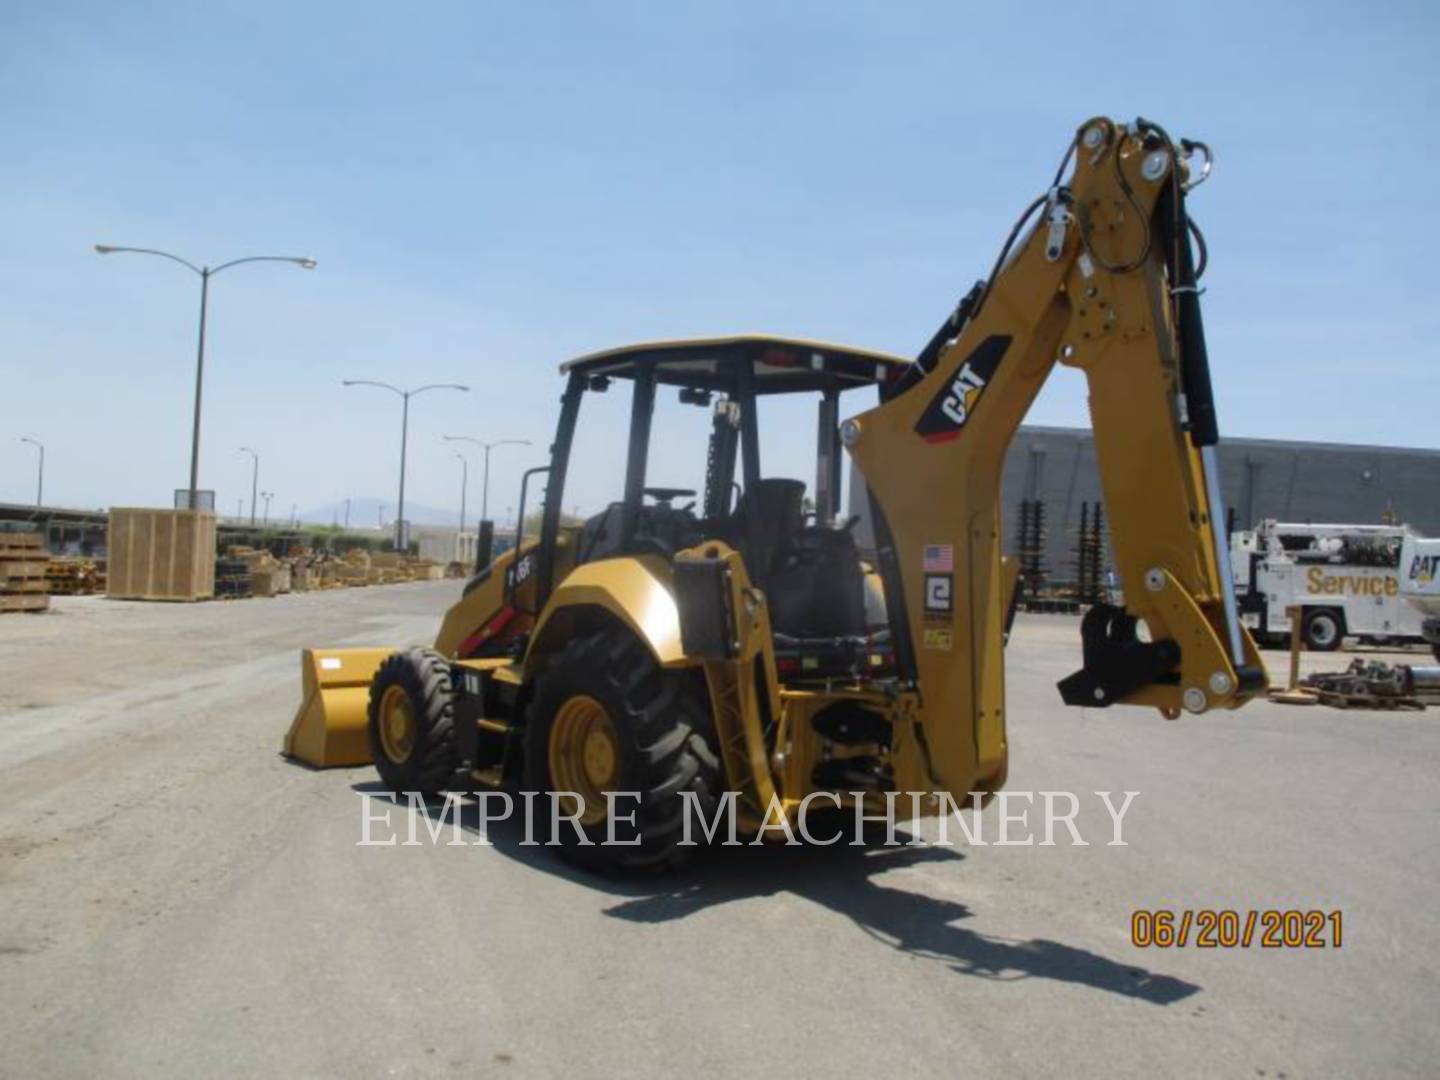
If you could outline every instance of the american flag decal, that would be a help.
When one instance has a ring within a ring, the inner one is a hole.
[[[925,545],[923,549],[923,571],[927,573],[953,573],[953,545]]]

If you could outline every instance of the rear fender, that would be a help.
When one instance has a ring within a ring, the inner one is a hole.
[[[667,561],[657,556],[626,556],[586,563],[569,574],[554,591],[534,629],[523,666],[527,680],[541,668],[547,656],[563,647],[574,635],[586,633],[610,620],[620,623],[648,647],[660,665],[667,667],[695,666],[698,662],[687,657],[681,644],[678,611],[674,597],[673,570]]]

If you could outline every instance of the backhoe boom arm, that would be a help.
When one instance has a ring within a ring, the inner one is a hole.
[[[1074,173],[1031,206],[1041,216],[1027,234],[1021,223],[990,279],[971,294],[881,406],[845,422],[841,436],[868,484],[898,663],[920,699],[916,721],[933,780],[964,791],[965,774],[998,788],[1005,773],[1003,623],[1009,600],[1001,567],[1000,479],[1005,453],[1020,422],[1057,362],[1079,369],[1087,379],[1097,458],[1111,526],[1112,555],[1124,590],[1125,607],[1096,606],[1081,623],[1086,663],[1060,686],[1067,703],[1103,706],[1118,702],[1155,706],[1169,716],[1239,705],[1265,686],[1258,653],[1236,618],[1214,454],[1217,433],[1185,207],[1186,189],[1201,144],[1175,143],[1157,125],[1096,119],[1081,126],[1072,145]]]

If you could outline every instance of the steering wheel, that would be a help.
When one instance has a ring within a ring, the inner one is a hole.
[[[687,489],[663,487],[647,487],[643,489],[643,494],[654,499],[660,504],[668,507],[673,499],[696,495],[696,491],[692,489]]]

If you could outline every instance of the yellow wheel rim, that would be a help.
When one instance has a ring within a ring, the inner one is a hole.
[[[402,686],[392,685],[385,690],[380,703],[378,728],[381,745],[387,759],[398,764],[408,760],[414,749],[418,726],[408,693]]]
[[[619,771],[619,744],[614,725],[605,707],[590,695],[579,694],[567,699],[557,711],[550,730],[548,746],[549,769],[553,790],[575,792],[585,800],[579,821],[587,827],[603,822],[606,816],[605,792],[613,790]],[[573,812],[574,806],[563,808]]]

